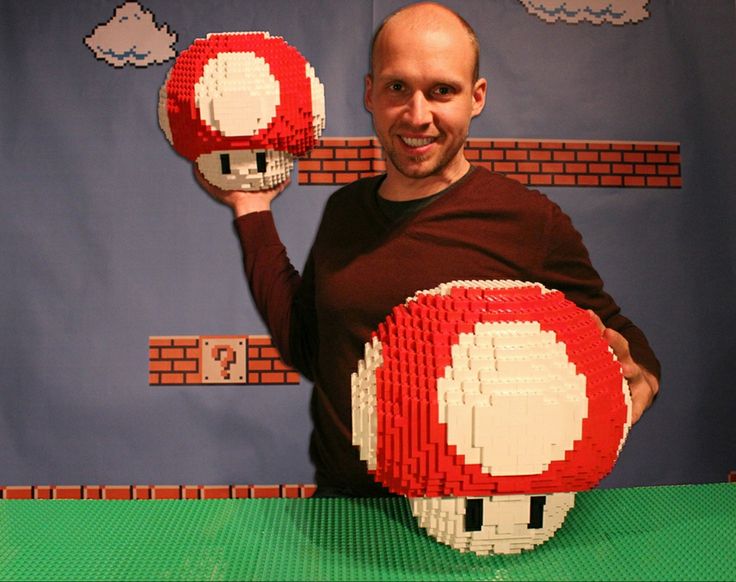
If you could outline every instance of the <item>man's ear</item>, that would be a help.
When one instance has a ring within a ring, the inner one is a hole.
[[[364,79],[364,105],[367,111],[371,113],[373,112],[373,105],[371,91],[372,93],[372,86],[373,82],[371,74],[367,74]]]
[[[485,78],[479,78],[475,83],[473,88],[472,95],[473,104],[472,109],[472,116],[474,117],[480,114],[485,106],[488,82]]]

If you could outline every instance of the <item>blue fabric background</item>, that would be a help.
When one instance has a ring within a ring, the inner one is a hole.
[[[253,483],[312,482],[312,470],[307,457],[309,386],[149,387],[148,336],[267,333],[249,300],[229,211],[213,202],[196,186],[188,163],[167,144],[155,118],[158,90],[173,61],[143,69],[116,69],[96,59],[82,41],[95,25],[112,17],[115,1],[68,2],[7,0],[0,3],[0,193],[0,484]],[[607,286],[629,316],[645,330],[664,366],[660,401],[634,429],[607,486],[720,481],[736,466],[735,367],[735,171],[736,12],[733,0],[651,0],[649,19],[632,26],[548,24],[527,13],[518,0],[460,0],[451,2],[477,29],[482,46],[481,73],[489,79],[488,106],[472,127],[473,137],[676,141],[682,144],[683,189],[548,188],[544,190],[573,217]],[[400,3],[387,0],[147,1],[142,4],[178,33],[177,51],[210,32],[264,30],[283,37],[310,59],[327,90],[327,136],[370,136],[372,123],[361,102],[369,39],[375,25]],[[295,265],[302,266],[330,188],[293,186],[275,204],[276,220]]]

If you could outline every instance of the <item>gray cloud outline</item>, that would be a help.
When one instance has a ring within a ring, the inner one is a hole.
[[[129,1],[117,7],[112,17],[105,22],[98,24],[84,40],[85,45],[92,51],[97,59],[117,68],[122,68],[128,65],[143,68],[153,64],[161,64],[176,56],[173,46],[179,36],[174,32],[170,32],[167,24],[156,25],[153,13],[134,1]]]
[[[646,9],[649,0],[520,0],[529,13],[548,23],[564,22],[570,24],[575,24],[586,21],[597,25],[608,23],[618,26],[640,22],[649,17],[649,13]]]

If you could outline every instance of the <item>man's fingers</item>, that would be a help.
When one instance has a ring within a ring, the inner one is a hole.
[[[604,331],[603,335],[619,360],[620,361],[627,361],[631,360],[628,341],[619,333],[612,329],[606,328]]]
[[[632,401],[632,426],[637,423],[642,416],[645,410],[645,406],[641,405],[637,402]]]
[[[636,364],[631,356],[628,341],[620,334],[614,330],[606,328],[603,334],[604,337],[613,351],[622,368],[623,375],[629,382],[638,381],[641,377],[642,371],[640,367]]]
[[[602,337],[606,340],[621,366],[623,375],[627,382],[631,396],[632,404],[631,410],[632,416],[632,424],[636,423],[642,416],[644,412],[651,404],[658,390],[658,382],[652,375],[634,361],[631,355],[629,344],[625,337],[613,329],[605,327],[599,317],[589,309],[588,311],[602,333]]]
[[[599,330],[599,331],[603,332],[605,329],[605,327],[602,321],[598,315],[593,311],[589,309],[587,311],[588,313],[595,323]]]
[[[639,380],[628,383],[632,402],[632,424],[635,424],[641,417],[645,411],[651,404],[654,397],[653,388],[649,384],[643,374],[641,374]]]

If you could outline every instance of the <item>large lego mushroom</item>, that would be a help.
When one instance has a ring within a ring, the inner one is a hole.
[[[271,37],[268,32],[212,33],[205,39],[198,39],[178,56],[159,93],[159,123],[168,140],[179,154],[196,163],[209,182],[225,190],[261,190],[273,187],[287,180],[293,167],[293,158],[302,156],[314,146],[325,126],[325,110],[324,89],[313,68],[299,52],[279,37]]]
[[[631,423],[629,392],[619,364],[589,314],[566,299],[562,293],[545,289],[542,285],[511,281],[456,281],[416,295],[394,309],[372,338],[353,378],[353,441],[374,477],[394,493],[408,496],[421,526],[439,540],[461,550],[479,553],[512,553],[531,548],[552,536],[573,504],[575,492],[594,487],[612,469]]]

